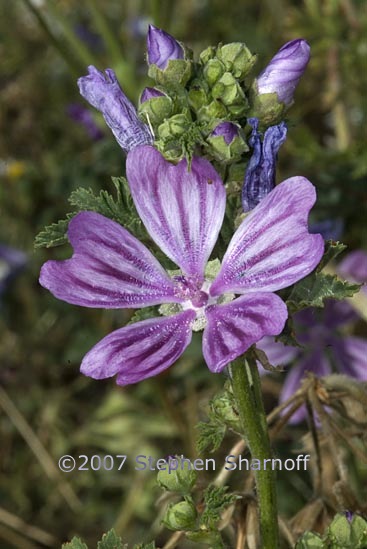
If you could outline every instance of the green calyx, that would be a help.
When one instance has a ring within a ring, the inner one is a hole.
[[[183,530],[187,531],[194,530],[197,524],[197,513],[195,507],[193,503],[186,500],[169,506],[164,517],[163,522],[166,527],[172,530]]]

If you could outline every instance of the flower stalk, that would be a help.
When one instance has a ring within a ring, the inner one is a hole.
[[[265,412],[262,399],[260,379],[256,363],[248,358],[240,357],[232,362],[229,367],[232,383],[233,392],[236,402],[245,437],[253,459],[259,459],[263,465],[265,459],[272,459],[272,455]],[[275,474],[274,469],[261,467],[259,470],[255,470],[255,477],[259,511],[260,523],[261,545],[262,549],[277,549],[279,545]]]

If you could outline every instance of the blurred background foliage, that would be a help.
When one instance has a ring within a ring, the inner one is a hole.
[[[46,225],[65,217],[70,208],[66,200],[72,190],[80,186],[112,189],[110,177],[124,174],[124,156],[98,113],[89,111],[99,130],[91,136],[87,125],[76,121],[75,108],[87,107],[77,92],[76,77],[86,74],[86,66],[93,62],[99,69],[114,68],[125,92],[135,101],[146,84],[145,37],[149,21],[166,30],[193,49],[196,54],[212,43],[243,41],[260,56],[254,74],[259,72],[283,43],[299,36],[309,40],[313,57],[296,93],[296,102],[288,114],[289,134],[279,158],[278,182],[291,175],[306,175],[318,188],[319,200],[312,216],[312,222],[330,220],[343,227],[341,238],[351,249],[367,248],[366,209],[367,202],[366,107],[367,10],[364,0],[239,0],[231,3],[220,0],[57,0],[2,0],[0,19],[1,93],[0,130],[0,242],[27,253],[27,265],[0,295],[0,548],[57,547],[76,532],[93,545],[113,525],[128,543],[156,538],[162,545],[167,536],[160,525],[160,513],[154,473],[135,472],[131,458],[121,472],[85,471],[61,475],[56,464],[62,454],[143,454],[163,457],[169,454],[196,455],[197,421],[204,418],[208,400],[223,384],[223,376],[211,375],[200,358],[200,337],[195,338],[189,349],[174,367],[157,378],[126,388],[115,387],[114,380],[97,382],[81,376],[78,371],[81,358],[104,335],[128,321],[132,311],[108,311],[84,309],[62,303],[43,290],[37,282],[40,266],[46,259],[68,257],[67,247],[33,251],[34,236]],[[280,511],[285,514],[301,509],[313,495],[308,475],[279,475]],[[288,456],[306,430],[302,425],[286,430],[277,452]],[[267,408],[276,404],[282,377],[264,379]],[[365,325],[358,327],[359,333],[365,332]],[[231,439],[224,444],[229,451]]]

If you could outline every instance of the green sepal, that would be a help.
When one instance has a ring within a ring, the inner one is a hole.
[[[228,146],[223,136],[210,136],[206,139],[208,152],[218,161],[227,164],[233,163],[239,161],[243,153],[248,151],[249,148],[245,140],[242,136],[240,131],[239,136],[236,136]],[[239,126],[239,132],[241,129]]]
[[[175,504],[171,504],[166,511],[165,515],[162,522],[168,529],[176,531],[178,530],[182,531],[186,531],[195,530],[197,526],[197,512],[195,507],[192,501],[186,500]]]
[[[146,124],[151,124],[157,126],[162,123],[165,119],[170,117],[173,112],[173,103],[171,98],[167,96],[160,96],[158,97],[153,97],[143,102],[139,107],[139,114]]]
[[[189,129],[192,123],[191,117],[187,108],[183,113],[178,114],[174,115],[163,122],[158,128],[158,138],[165,141],[169,141],[173,139],[178,138],[185,134]]]
[[[225,65],[217,58],[213,58],[208,61],[203,68],[203,77],[210,87],[213,87],[217,81],[221,78],[226,71]]]
[[[212,95],[214,99],[220,99],[230,112],[237,117],[243,116],[248,111],[248,102],[246,97],[238,82],[230,72],[225,72],[221,78],[217,81],[212,90]]]
[[[191,108],[195,111],[199,111],[202,107],[207,105],[210,101],[208,93],[204,86],[198,83],[194,83],[194,84],[190,86],[190,89],[187,96],[188,102]]]
[[[201,52],[199,58],[201,63],[204,65],[211,59],[215,57],[217,48],[213,46],[210,46]]]
[[[198,120],[201,122],[205,122],[213,126],[215,125],[215,123],[228,118],[228,110],[220,99],[215,99],[207,105],[202,106],[197,113]]]
[[[244,43],[237,42],[226,44],[217,48],[217,56],[223,63],[227,71],[231,72],[236,79],[243,80],[249,73],[255,64],[257,59],[257,55],[253,55]]]
[[[184,87],[192,76],[192,61],[189,59],[172,59],[168,61],[167,66],[163,71],[154,64],[149,65],[148,74],[150,78],[154,79],[157,84],[168,89],[176,89],[179,87]]]
[[[185,461],[181,464],[181,458],[177,456],[174,458],[177,462],[178,467],[176,470],[169,468],[169,461],[166,469],[160,470],[157,476],[157,482],[160,487],[168,491],[178,493],[182,495],[189,495],[197,479],[197,472],[192,467],[190,470],[190,465]]]
[[[286,108],[285,104],[280,102],[277,93],[257,94],[256,87],[256,82],[251,91],[249,100],[250,106],[250,111],[247,117],[257,117],[260,123],[260,129],[261,131],[269,127],[280,123],[284,117],[284,115]]]
[[[317,534],[312,532],[306,532],[297,542],[295,548],[296,549],[326,549],[326,547],[323,542],[322,538]]]

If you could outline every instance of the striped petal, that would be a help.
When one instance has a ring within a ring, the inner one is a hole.
[[[278,335],[282,330],[288,315],[286,305],[276,294],[268,293],[258,293],[242,296],[227,304],[210,306],[206,308],[207,325],[203,334],[203,352],[205,360],[210,370],[216,373],[222,371],[228,363],[244,353],[249,347],[267,335]]]
[[[168,302],[176,302],[181,301],[174,296],[174,287],[170,278],[148,249],[125,229],[115,222],[99,214],[92,212],[81,212],[72,219],[69,225],[68,238],[74,249],[73,258],[63,261],[47,261],[42,268],[39,282],[56,297],[69,303],[88,307],[105,308],[136,308]]]
[[[89,351],[82,361],[81,368],[82,373],[95,379],[103,379],[117,375],[117,384],[126,385],[138,382],[146,378],[157,375],[169,367],[179,358],[191,341],[192,335],[191,325],[195,317],[195,312],[190,309],[173,316],[154,318],[139,322],[114,331],[103,339]]]
[[[184,159],[176,165],[171,164],[152,146],[140,146],[129,152],[127,159],[127,174],[134,202],[141,218],[152,238],[168,257],[178,265],[186,275],[195,276],[202,280],[205,266],[217,239],[222,223],[225,209],[226,195],[224,186],[218,174],[206,159],[193,157],[190,169]]]
[[[333,338],[331,347],[333,352],[333,356],[336,364],[340,372],[363,381],[367,381],[367,340],[359,337],[351,336],[341,338]]]
[[[210,290],[211,295],[215,296],[227,292],[243,293],[249,291],[274,291],[289,286],[309,274],[318,264],[323,254],[324,242],[321,235],[309,234],[307,222],[309,211],[316,199],[315,187],[306,179],[301,177],[293,177],[280,184],[263,199],[260,203],[244,220],[233,236],[223,260],[221,269]]]

